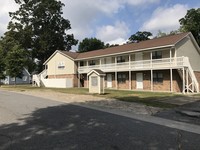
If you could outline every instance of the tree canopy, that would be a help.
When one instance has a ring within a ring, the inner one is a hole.
[[[104,47],[104,42],[103,42],[100,40],[96,38],[86,38],[82,40],[79,44],[78,48],[78,52],[85,52],[94,50],[103,49]]]
[[[33,59],[37,58],[40,62],[41,65],[54,51],[58,49],[65,50],[70,50],[71,46],[76,45],[78,41],[74,39],[73,34],[66,34],[67,31],[71,29],[70,21],[62,17],[63,12],[62,11],[62,7],[65,5],[59,0],[14,0],[19,5],[19,9],[15,12],[11,12],[9,13],[12,20],[10,21],[8,26],[8,30],[5,36],[10,35],[13,39],[17,40],[22,47],[24,49],[31,52],[29,56]]]
[[[177,30],[173,30],[168,33],[164,32],[163,32],[160,30],[159,29],[157,34],[154,38],[164,37],[165,36],[170,35],[174,35],[179,33],[181,31]]]
[[[129,41],[132,42],[136,42],[134,43],[141,41],[149,40],[150,38],[148,37],[152,36],[152,33],[151,32],[143,31],[139,31],[134,34],[130,36]]]
[[[183,19],[182,17],[179,21],[181,26],[180,29],[181,27],[181,31],[186,32],[191,32],[195,38],[199,46],[200,44],[200,8],[196,9],[191,9],[187,11],[187,13]]]
[[[24,52],[26,51],[19,46],[20,45],[15,45],[7,54],[5,62],[6,68],[6,74],[10,76],[10,77],[17,78],[15,77],[22,78],[23,74],[23,70],[25,65],[26,60],[25,58],[27,57],[24,57],[26,52]]]
[[[0,79],[4,79],[5,77],[5,72],[4,74],[5,70],[5,56],[2,48],[1,47],[0,45]],[[0,82],[0,84],[1,84],[1,83]]]

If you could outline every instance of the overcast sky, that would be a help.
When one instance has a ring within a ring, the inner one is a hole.
[[[155,36],[159,29],[164,32],[169,32],[169,31],[178,29],[180,25],[179,23],[179,19],[185,16],[188,9],[200,7],[200,0],[60,0],[66,5],[63,9],[64,17],[70,20],[72,29],[68,32],[74,34],[75,38],[80,41],[86,37],[95,37],[107,43],[114,44],[121,44],[125,42],[130,36],[138,31],[151,31]],[[6,30],[7,25],[10,19],[8,13],[8,12],[12,11],[16,11],[17,7],[14,2],[14,0],[2,0],[0,7],[0,32],[1,36]]]

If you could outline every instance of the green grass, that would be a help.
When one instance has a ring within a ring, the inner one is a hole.
[[[181,96],[179,95],[178,95],[170,93],[151,92],[139,91],[128,91],[110,90],[106,90],[106,92],[105,96],[109,98],[113,98],[121,101],[132,102],[141,103],[146,105],[149,106],[164,108],[171,108],[176,107],[178,106],[174,104],[164,103],[158,100],[165,99]]]
[[[134,91],[116,90],[108,90],[106,89],[104,94],[103,95],[93,94],[92,95],[105,98],[109,98],[116,99],[121,101],[132,102],[141,103],[146,105],[149,106],[164,108],[170,108],[177,107],[177,105],[173,104],[165,103],[159,100],[165,99],[169,99],[184,96],[179,94],[179,95],[171,93],[157,92],[144,92]],[[90,95],[87,88],[69,88],[65,89],[61,88],[50,88],[34,87],[30,85],[18,85],[16,86],[2,86],[3,89],[11,90],[12,91],[24,91],[33,90],[54,91],[63,93],[74,94],[79,94]]]

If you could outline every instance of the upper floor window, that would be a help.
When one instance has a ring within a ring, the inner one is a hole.
[[[162,51],[155,51],[153,52],[152,53],[152,59],[162,59]]]
[[[84,62],[82,61],[80,61],[80,66],[84,66]]]
[[[117,63],[125,62],[125,57],[123,56],[118,56],[117,59]]]
[[[94,60],[90,60],[89,63],[89,65],[95,65],[96,63],[96,61]]]
[[[64,69],[65,68],[65,64],[64,61],[60,61],[62,62],[58,62],[58,69]]]

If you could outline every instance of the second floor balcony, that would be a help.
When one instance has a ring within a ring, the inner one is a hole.
[[[93,69],[99,69],[105,72],[112,72],[129,71],[146,70],[157,69],[161,69],[176,68],[187,67],[189,61],[188,57],[178,57],[176,58],[170,58],[156,59],[148,60],[136,61],[132,61],[120,63],[116,63],[104,64],[94,65],[82,66],[78,67],[78,72],[81,73],[87,73]]]

